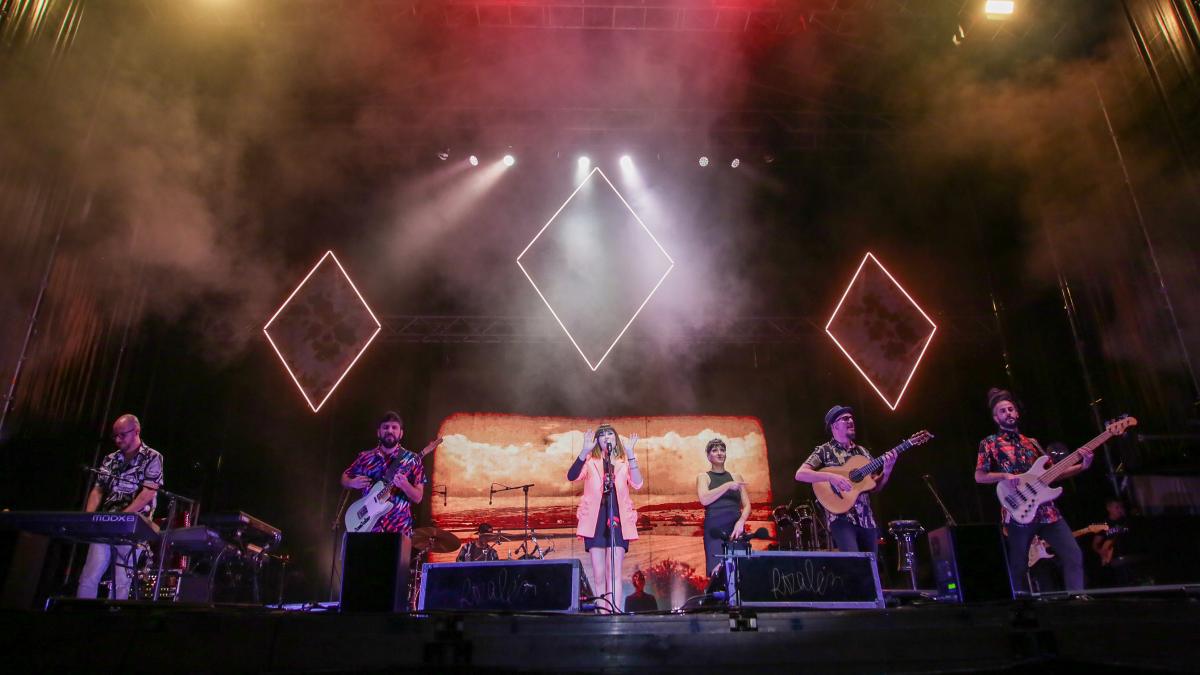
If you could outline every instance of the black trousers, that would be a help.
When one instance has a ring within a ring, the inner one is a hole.
[[[1064,583],[1067,591],[1082,591],[1084,587],[1083,558],[1078,544],[1065,520],[1061,519],[1052,523],[1032,523],[1027,525],[1011,522],[1007,524],[1007,554],[1010,577],[1014,592],[1030,592],[1027,575],[1029,548],[1034,535],[1040,536],[1051,546],[1062,567]]]

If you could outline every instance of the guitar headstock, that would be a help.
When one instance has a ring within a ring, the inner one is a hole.
[[[925,444],[934,438],[933,434],[927,430],[921,430],[910,437],[906,442],[911,446],[916,446]]]
[[[1117,436],[1122,434],[1129,428],[1138,424],[1137,419],[1126,414],[1116,419],[1109,422],[1106,426],[1106,431],[1113,436]]]

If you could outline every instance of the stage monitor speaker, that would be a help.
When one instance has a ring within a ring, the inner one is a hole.
[[[851,553],[816,551],[755,551],[748,555],[731,557],[730,592],[731,604],[745,607],[812,608],[846,609],[853,608],[884,608],[884,604],[875,557],[870,553]]]
[[[340,606],[341,611],[394,612],[407,611],[411,543],[409,538],[399,533],[346,533],[343,540]]]
[[[1004,538],[999,525],[978,524],[939,528],[928,533],[931,558],[939,599],[958,602],[980,602],[1013,599],[1013,591],[1009,576]]]
[[[461,610],[579,613],[581,595],[590,595],[591,591],[578,559],[530,560],[433,563],[425,564],[422,569],[419,607],[423,610]]]

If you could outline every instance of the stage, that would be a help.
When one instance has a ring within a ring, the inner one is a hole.
[[[756,668],[850,672],[998,671],[1030,666],[1040,671],[1085,668],[1104,672],[1149,669],[1193,671],[1200,651],[1194,636],[1200,621],[1200,589],[1177,587],[1156,595],[1096,596],[1087,599],[1014,601],[971,605],[917,604],[879,610],[718,612],[621,616],[440,613],[413,615],[378,613],[345,614],[318,605],[307,611],[241,606],[162,606],[70,600],[52,603],[48,612],[4,612],[4,647],[13,665],[38,671],[155,672],[231,672],[426,671],[549,672],[614,671],[637,672],[706,672]]]

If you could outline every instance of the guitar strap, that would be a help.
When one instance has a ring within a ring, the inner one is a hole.
[[[384,472],[379,480],[390,485],[396,474],[405,455],[409,451],[402,446],[398,446],[398,450],[396,455],[389,463]]]

